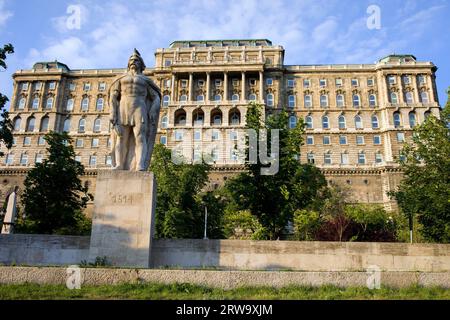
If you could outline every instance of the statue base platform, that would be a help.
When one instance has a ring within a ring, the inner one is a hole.
[[[151,243],[153,235],[156,204],[156,182],[152,172],[138,172],[114,170],[99,170],[97,176],[91,239],[89,255],[89,262],[94,262],[97,257],[102,258],[106,257],[108,263],[114,266],[148,268],[150,264],[151,250]]]

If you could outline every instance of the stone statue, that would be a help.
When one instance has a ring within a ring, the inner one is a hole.
[[[18,187],[16,186],[9,196],[8,199],[7,207],[6,211],[1,232],[3,234],[9,234],[13,233],[17,213],[16,202]]]
[[[146,171],[149,167],[155,141],[159,116],[161,96],[159,88],[147,77],[143,73],[146,66],[139,52],[135,49],[133,55],[129,58],[127,72],[117,77],[113,82],[110,87],[108,95],[108,100],[110,107],[110,119],[113,129],[111,133],[112,148],[111,152],[113,169],[118,170],[141,171]]]

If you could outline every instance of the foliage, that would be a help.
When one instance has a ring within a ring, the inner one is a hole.
[[[320,228],[322,221],[321,217],[319,212],[311,210],[301,209],[303,210],[296,210],[294,213],[293,223],[294,227],[294,231],[295,239],[301,241],[308,241],[315,240],[316,234]]]
[[[80,266],[85,268],[88,267],[104,267],[109,266],[112,264],[107,260],[109,259],[105,256],[99,257],[101,256],[97,256],[94,262],[87,262],[86,260],[82,260],[80,264]]]
[[[10,120],[8,111],[6,109],[6,104],[9,100],[7,97],[0,93],[0,148],[4,144],[8,150],[13,146],[13,133],[12,135],[13,125],[11,120]],[[7,44],[2,48],[0,48],[0,68],[6,69],[7,67],[5,60],[6,60],[7,54],[11,54],[14,53],[14,49],[11,44]],[[0,156],[4,156],[4,153],[0,151]]]
[[[246,118],[246,129],[254,129],[261,139],[261,130],[267,129],[267,141],[271,141],[271,129],[279,129],[279,171],[273,175],[262,175],[262,169],[268,167],[259,161],[255,164],[247,162],[246,167],[247,171],[240,174],[234,178],[227,181],[226,186],[231,199],[238,210],[248,210],[257,217],[263,228],[263,239],[277,239],[283,234],[285,227],[292,219],[294,211],[312,204],[326,185],[326,181],[320,170],[311,165],[300,163],[298,159],[304,131],[303,122],[299,122],[295,128],[288,128],[289,113],[284,110],[267,118],[265,122],[262,121],[262,114],[263,106],[252,102],[248,107]],[[246,157],[249,160],[249,155],[253,150],[247,138]],[[268,142],[268,154],[272,154],[271,143]]]
[[[399,161],[404,174],[404,178],[396,191],[390,193],[390,196],[396,199],[403,213],[409,218],[416,216],[423,227],[421,232],[427,241],[450,242],[450,137],[448,125],[450,118],[450,97],[446,107],[442,112],[440,120],[431,115],[425,122],[415,128],[412,142],[406,144],[402,152],[405,157],[404,161]]]
[[[240,211],[226,210],[224,216],[224,233],[226,238],[230,239],[234,239],[245,240],[252,239],[257,240],[262,233],[264,233],[262,225],[258,221],[258,219],[247,210]]]
[[[76,160],[71,140],[67,133],[59,133],[51,132],[44,137],[49,146],[47,150],[48,156],[42,163],[38,163],[28,173],[24,184],[25,188],[22,198],[22,202],[24,206],[24,215],[19,218],[18,225],[18,231],[43,234],[84,234],[88,232],[90,223],[82,212],[89,200],[94,198],[88,192],[88,188],[83,186],[79,177],[84,174],[84,166]]]

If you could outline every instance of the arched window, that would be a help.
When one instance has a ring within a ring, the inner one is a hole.
[[[36,97],[33,99],[32,105],[32,109],[38,109],[40,100],[38,99],[40,98]]]
[[[312,129],[313,127],[313,118],[310,116],[306,116],[305,120],[306,128],[307,129]]]
[[[24,109],[26,104],[26,98],[22,97],[23,98],[20,98],[18,106],[19,109]]]
[[[74,100],[75,99],[71,98],[67,100],[66,109],[68,111],[72,111],[74,106]]]
[[[304,103],[305,107],[312,107],[312,96],[310,95],[305,95],[304,98]]]
[[[235,109],[230,111],[230,121],[229,121],[231,125],[239,125],[240,123],[240,114],[239,110]]]
[[[338,107],[343,107],[344,105],[344,95],[340,94],[339,93],[336,97],[336,103]]]
[[[320,95],[320,106],[323,107],[327,107],[328,105],[328,96],[326,95]]]
[[[295,100],[295,96],[293,95],[289,95],[288,98],[288,107],[291,108],[295,108],[295,104],[296,104]]]
[[[193,117],[193,125],[196,126],[202,126],[204,123],[204,114],[203,110],[199,108],[199,109],[194,110],[192,115]]]
[[[96,110],[98,111],[102,111],[104,107],[104,99],[101,97],[100,96],[97,100],[96,105]]]
[[[375,115],[374,114],[371,118],[372,128],[374,129],[378,129],[379,127],[378,117]]]
[[[401,126],[401,120],[400,113],[398,112],[394,112],[393,117],[394,127],[397,128]]]
[[[85,132],[86,121],[83,117],[82,119],[80,119],[78,127],[78,131],[81,133]]]
[[[214,97],[214,101],[217,103],[221,101],[222,100],[222,96],[220,94],[216,94]]]
[[[84,111],[88,111],[89,105],[89,99],[90,98],[86,97],[82,99],[81,110]]]
[[[167,116],[163,116],[161,120],[161,128],[163,129],[167,129],[168,125],[168,118]]]
[[[412,92],[409,91],[405,93],[405,99],[406,103],[411,104],[415,101],[413,101],[413,96]]]
[[[256,95],[252,93],[253,94],[250,94],[248,98],[250,102],[251,101],[256,101]]]
[[[376,95],[374,94],[370,94],[369,97],[369,106],[373,107],[376,106]]]
[[[396,92],[391,92],[390,95],[390,99],[392,104],[398,104],[398,97]]]
[[[14,120],[14,131],[20,131],[21,123],[21,119],[20,117],[16,117]]]
[[[289,118],[289,128],[292,129],[296,127],[297,125],[297,117],[293,115],[292,114]]]
[[[328,116],[323,116],[322,119],[322,128],[325,129],[329,129],[329,120]]]
[[[416,116],[415,112],[410,112],[409,115],[409,124],[411,128],[415,127],[416,123]]]
[[[270,93],[268,94],[267,94],[266,98],[267,102],[267,106],[274,106],[274,95]]]
[[[355,107],[359,107],[360,105],[360,96],[358,94],[354,94],[353,97],[353,106]]]
[[[429,103],[428,94],[426,91],[422,91],[420,94],[421,100],[421,102],[427,104],[425,103]]]
[[[340,115],[338,118],[338,121],[339,129],[345,129],[346,127],[346,120],[344,115]]]
[[[198,95],[197,94],[196,101],[199,102],[203,102],[204,100],[204,95],[200,95],[202,94]]]
[[[213,112],[212,115],[212,125],[221,125],[222,123],[222,113],[218,110],[217,112]]]
[[[355,128],[358,129],[362,129],[363,127],[362,119],[361,116],[357,115],[355,117]]]
[[[235,102],[239,101],[239,99],[240,99],[238,94],[233,94],[232,97],[232,101]]]
[[[166,107],[169,105],[170,101],[170,96],[168,95],[164,95],[163,98],[163,106]]]
[[[35,118],[33,117],[29,117],[31,118],[28,118],[26,129],[27,132],[33,132],[35,128]]]
[[[71,122],[70,118],[66,118],[68,119],[65,119],[63,126],[63,131],[66,132],[70,132]]]
[[[40,132],[46,132],[48,131],[49,123],[49,117],[47,116],[45,116],[41,119]]]
[[[186,113],[184,109],[178,109],[175,113],[174,115],[175,123],[176,126],[185,126],[186,124]]]
[[[96,132],[97,133],[101,131],[101,120],[102,119],[98,118],[96,119],[95,119],[94,123],[93,132]]]
[[[54,98],[53,97],[49,97],[47,100],[46,105],[46,109],[52,109],[53,107]]]
[[[184,94],[180,96],[180,101],[179,99],[180,103],[184,104],[185,103],[186,103],[188,98],[187,95]]]
[[[424,119],[426,120],[431,116],[431,112],[430,111],[426,111],[424,114]]]

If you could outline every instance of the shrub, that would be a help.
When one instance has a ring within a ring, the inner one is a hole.
[[[249,239],[260,239],[264,238],[265,231],[262,226],[258,221],[258,219],[247,210],[241,211],[226,211],[224,217],[224,231],[226,238],[233,239],[238,239],[242,240]]]
[[[294,236],[296,240],[305,241],[315,240],[316,234],[320,227],[323,222],[320,215],[317,211],[303,210],[296,210],[294,213],[293,223],[294,231]]]

